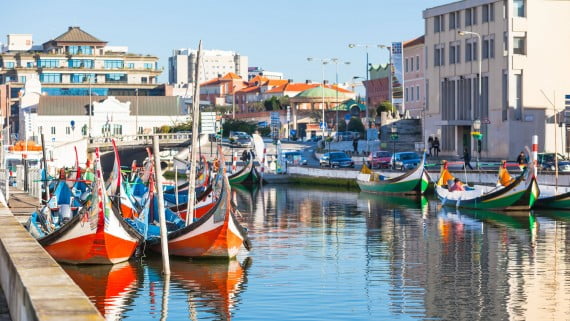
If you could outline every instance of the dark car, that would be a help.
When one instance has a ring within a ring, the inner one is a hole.
[[[398,152],[400,153],[395,153],[392,157],[391,161],[391,165],[392,169],[409,170],[414,168],[418,166],[421,161],[421,157],[415,152]]]
[[[288,165],[307,165],[307,161],[304,157],[300,151],[291,151],[283,153],[283,155]]]
[[[371,152],[367,160],[367,166],[371,168],[388,168],[390,167],[391,157],[392,156],[390,152],[384,151],[374,151],[376,152]]]
[[[554,153],[538,153],[538,161],[539,167],[545,170],[555,170],[555,162]],[[559,170],[562,170],[562,167],[565,171],[566,160],[563,155],[559,154],[557,154]]]
[[[334,168],[343,167],[354,167],[354,161],[344,152],[332,152],[330,153],[326,153],[320,158],[319,162],[321,167],[336,167]]]

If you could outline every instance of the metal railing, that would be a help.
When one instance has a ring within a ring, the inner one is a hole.
[[[110,136],[99,136],[91,138],[91,146],[96,147],[106,147],[112,145],[111,141],[113,138],[118,146],[125,145],[148,145],[152,144],[152,136],[157,135],[159,140],[161,144],[172,144],[181,143],[186,141],[191,140],[191,133],[162,133],[160,134],[129,135],[121,136],[122,135]]]

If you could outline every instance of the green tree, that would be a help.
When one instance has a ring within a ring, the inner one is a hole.
[[[348,131],[352,131],[359,132],[361,135],[362,136],[364,135],[365,129],[363,124],[360,118],[356,117],[352,117],[349,122],[347,127]]]
[[[382,111],[383,112],[387,112],[394,113],[395,109],[395,108],[391,102],[389,101],[384,101],[379,104],[378,105],[376,109],[377,113],[377,115],[380,115]]]

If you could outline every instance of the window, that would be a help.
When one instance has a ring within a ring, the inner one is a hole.
[[[407,102],[409,101],[408,88],[405,88],[405,101]]]
[[[25,83],[26,81],[26,76],[19,76],[19,82],[21,83]]]
[[[408,100],[413,101],[414,99],[414,87],[410,87],[410,99]]]
[[[473,60],[473,45],[470,40],[466,40],[465,45],[465,62],[469,62]]]
[[[508,120],[508,76],[507,72],[503,69],[502,80],[502,120],[504,121]]]
[[[508,34],[509,33],[505,32],[503,34],[503,49],[504,51],[508,51]]]
[[[5,62],[4,63],[4,67],[8,69],[16,67],[15,66],[15,62],[9,61]]]
[[[419,70],[420,69],[419,56],[418,54],[416,57],[416,70]]]
[[[67,53],[72,55],[83,54],[89,55],[93,54],[93,47],[89,46],[69,46],[67,49]]]
[[[434,16],[434,33],[445,31],[444,24],[444,15]]]
[[[57,127],[53,126],[51,128],[51,133],[52,135],[56,135],[56,128]]]
[[[34,62],[27,62],[26,65],[26,67],[31,68],[35,67],[34,66]]]
[[[71,68],[93,68],[94,62],[93,60],[72,59],[71,59],[68,62],[68,67]]]
[[[88,82],[90,77],[90,75],[89,74],[77,73],[75,74],[71,74],[70,77],[71,83],[81,83]],[[93,77],[92,75],[91,77]]]
[[[144,63],[144,68],[147,69],[153,69],[153,64],[151,63]]]
[[[456,43],[455,44],[451,43],[450,43],[449,62],[451,64],[461,63],[460,62],[460,44]]]
[[[125,63],[121,60],[105,60],[104,63],[104,68],[107,69],[122,69],[124,64]]]
[[[495,58],[494,57],[494,38],[492,37],[487,37],[487,38],[483,40],[483,44],[482,53],[483,59]]]
[[[66,129],[66,135],[70,135],[71,133],[71,128],[67,126]]]
[[[513,53],[516,54],[524,55],[526,54],[525,45],[525,37],[514,37],[513,42]]]
[[[408,72],[409,71],[408,66],[408,58],[406,58],[405,61],[405,72]]]
[[[440,66],[444,65],[445,56],[443,47],[439,47],[437,44],[434,50],[434,66]]]
[[[519,17],[525,17],[525,0],[513,0],[513,2],[514,16]]]
[[[57,59],[39,59],[38,62],[38,67],[43,68],[55,68],[60,66],[60,61]]]
[[[126,74],[106,74],[105,77],[105,82],[108,83],[125,83],[127,82],[127,78]]]
[[[482,21],[483,23],[487,22],[494,21],[494,3],[490,3],[482,6]]]
[[[126,66],[128,69],[134,69],[134,63],[127,63]]]
[[[43,83],[61,83],[61,74],[40,74],[40,82]]]
[[[516,87],[515,98],[515,117],[518,121],[522,119],[522,91],[523,87],[522,82],[522,74],[514,74]]]
[[[449,12],[449,30],[452,30],[456,28],[455,21],[455,17],[456,13],[455,12],[451,12],[450,14]]]
[[[472,9],[470,8],[465,10],[465,26],[471,26],[472,24]]]
[[[419,86],[420,85],[416,86],[416,100],[419,101],[420,99],[420,90]]]

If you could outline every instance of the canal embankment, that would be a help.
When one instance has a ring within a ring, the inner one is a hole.
[[[57,263],[28,232],[13,214],[10,208],[3,206],[0,209],[0,272],[0,285],[5,297],[11,320],[16,321],[87,320],[104,320],[89,299]],[[12,193],[9,203],[20,209],[24,208],[25,203],[34,203],[29,195],[21,194],[18,200],[18,193]]]

